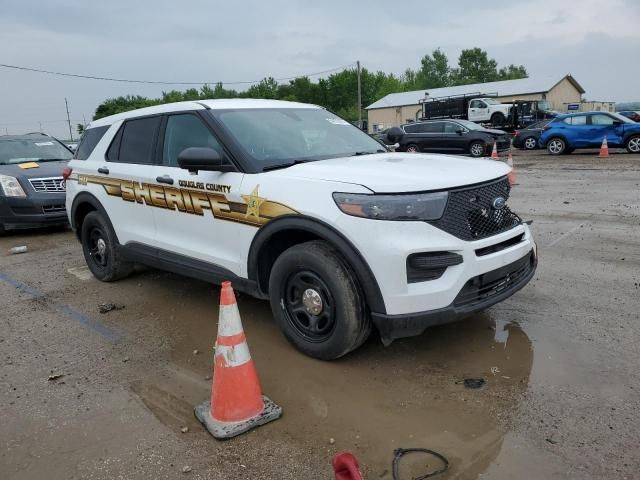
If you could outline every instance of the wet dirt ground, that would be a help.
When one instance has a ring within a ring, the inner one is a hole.
[[[367,479],[390,479],[394,448],[422,447],[439,451],[450,460],[450,471],[436,478],[459,479],[638,479],[640,464],[640,157],[616,152],[609,160],[599,160],[595,151],[552,158],[541,152],[515,152],[517,183],[509,204],[532,224],[541,260],[534,280],[511,299],[465,321],[429,330],[422,336],[397,341],[385,349],[375,335],[360,349],[335,363],[311,360],[291,348],[272,321],[268,303],[239,295],[239,308],[264,392],[285,409],[282,419],[224,443],[212,439],[193,417],[193,406],[208,397],[217,317],[218,287],[168,273],[143,268],[129,279],[110,284],[99,283],[87,271],[79,245],[71,232],[58,230],[8,234],[0,238],[0,477],[4,479],[183,479],[331,479],[330,459],[337,451],[351,451],[357,456]],[[410,478],[440,467],[437,460],[417,455],[403,459],[402,478]],[[464,378],[483,378],[486,383],[479,389],[464,388]],[[99,314],[100,303],[120,304],[125,308]],[[28,254],[9,255],[8,248],[27,244]]]

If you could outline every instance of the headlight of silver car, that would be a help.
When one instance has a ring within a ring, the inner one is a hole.
[[[0,175],[0,186],[5,196],[10,197],[26,197],[26,193],[16,178],[11,176]]]
[[[448,192],[437,192],[433,193],[388,195],[337,193],[333,193],[334,200],[341,211],[349,215],[366,218],[383,220],[414,221],[436,220],[442,217],[448,198]]]

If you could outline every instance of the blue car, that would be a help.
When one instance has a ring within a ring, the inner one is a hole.
[[[631,153],[640,153],[640,124],[633,121],[617,113],[603,112],[585,112],[579,113],[559,115],[543,128],[540,138],[541,145],[546,146],[548,152],[553,155],[567,154],[579,148],[599,148],[606,136],[609,147],[624,147]]]

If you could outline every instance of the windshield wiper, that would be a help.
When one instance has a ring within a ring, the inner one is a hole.
[[[372,151],[358,151],[354,152],[351,156],[357,156],[368,155],[378,153],[384,153],[387,151],[380,149],[379,149],[374,152]]]
[[[294,160],[289,162],[278,164],[269,165],[265,166],[262,170],[263,172],[273,170],[284,168],[287,168],[293,166],[297,164],[309,162],[311,160]]]

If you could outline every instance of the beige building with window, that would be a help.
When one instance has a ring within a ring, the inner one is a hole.
[[[545,78],[528,78],[449,87],[389,94],[365,108],[368,112],[368,129],[370,134],[394,126],[418,120],[422,111],[420,100],[425,98],[425,94],[432,98],[478,93],[494,97],[499,101],[505,103],[517,100],[546,100],[550,105],[551,109],[563,113],[567,112],[567,105],[581,103],[582,96],[585,92],[581,85],[569,74],[559,79]]]

